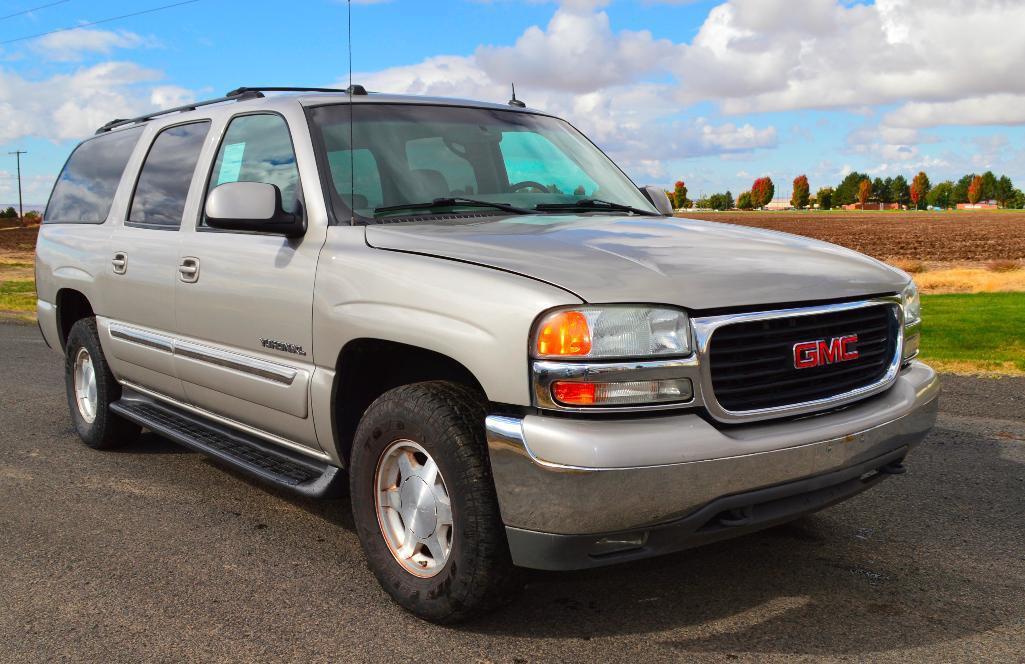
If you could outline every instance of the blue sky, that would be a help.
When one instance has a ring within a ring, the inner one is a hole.
[[[1002,0],[856,3],[843,0],[561,0],[362,0],[353,3],[356,80],[375,90],[505,101],[511,81],[528,104],[565,116],[612,154],[639,183],[669,184],[682,177],[694,195],[728,189],[739,194],[759,175],[771,175],[782,195],[795,175],[807,173],[813,189],[837,183],[851,168],[884,176],[926,171],[934,182],[989,168],[1025,186],[1025,81],[1017,70],[1025,56],[1025,41],[1016,38],[1025,22],[1025,5]],[[219,94],[239,85],[344,84],[347,70],[345,3],[337,0],[266,1],[199,0],[182,6],[0,46],[0,202],[15,200],[12,149],[24,149],[25,202],[42,203],[73,144],[109,119]],[[64,0],[52,6],[0,20],[0,42],[169,4],[174,0]],[[48,4],[56,0],[9,0],[0,16]]]

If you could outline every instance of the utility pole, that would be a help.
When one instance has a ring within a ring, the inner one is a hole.
[[[22,195],[22,191],[20,167],[20,156],[27,153],[26,151],[16,150],[17,151],[7,153],[16,155],[18,186],[19,208],[19,221],[24,219]]]

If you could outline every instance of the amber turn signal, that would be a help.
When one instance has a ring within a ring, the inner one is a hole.
[[[578,311],[560,311],[552,314],[543,320],[537,335],[537,353],[542,356],[587,356],[591,350],[591,335],[586,316]]]

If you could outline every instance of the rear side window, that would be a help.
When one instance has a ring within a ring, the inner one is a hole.
[[[204,141],[211,123],[206,121],[176,126],[165,129],[158,134],[152,145],[141,170],[133,197],[128,218],[129,223],[162,228],[175,229],[180,227],[190,186]]]
[[[235,117],[226,131],[212,168],[207,194],[219,185],[234,182],[258,182],[276,185],[281,193],[282,207],[287,212],[298,212],[299,178],[295,154],[287,124],[282,116],[271,114],[255,114]]]
[[[56,183],[44,215],[44,223],[84,223],[99,224],[104,222],[108,215],[123,172],[142,131],[141,127],[111,133],[83,142],[72,153]]]

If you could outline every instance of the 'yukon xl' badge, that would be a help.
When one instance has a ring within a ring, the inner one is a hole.
[[[283,342],[264,338],[260,338],[261,345],[265,348],[302,356],[306,356],[306,353],[302,346]]]

